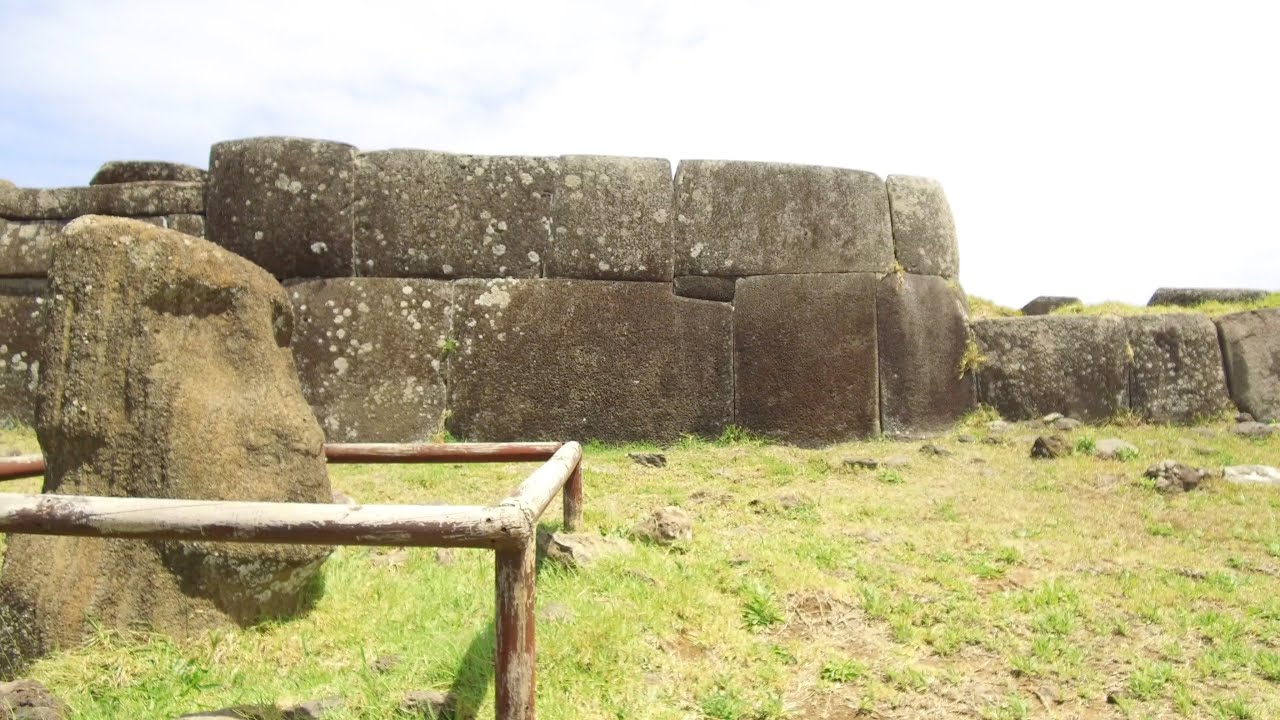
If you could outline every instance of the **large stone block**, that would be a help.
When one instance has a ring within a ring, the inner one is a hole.
[[[130,183],[84,187],[45,189],[21,188],[0,184],[0,217],[12,220],[67,220],[89,214],[135,217],[175,214],[198,214],[204,212],[205,188],[204,183],[182,182],[136,182]]]
[[[1038,296],[1021,308],[1021,313],[1025,316],[1040,316],[1047,315],[1060,308],[1075,304],[1081,304],[1081,300],[1077,297],[1065,296]]]
[[[356,272],[366,276],[448,278],[471,277],[539,277],[548,247],[551,219],[551,206],[559,160],[552,158],[461,155],[424,150],[390,150],[361,154],[357,167]]]
[[[669,283],[612,282],[570,280],[466,281],[456,283],[454,325],[458,349],[449,355],[450,426],[455,434],[471,440],[546,440],[577,439],[671,441],[686,433],[717,436],[733,418],[733,387],[731,360],[732,308],[725,304],[674,297]]]
[[[962,365],[969,337],[966,302],[963,291],[942,277],[896,273],[884,276],[879,283],[876,300],[877,339],[879,366],[881,428],[885,434],[914,435],[940,432],[948,429],[976,406],[976,392],[973,374]]]
[[[1208,302],[1238,303],[1260,300],[1269,294],[1267,290],[1220,288],[1158,288],[1149,300],[1148,306],[1193,306]]]
[[[874,435],[879,431],[877,368],[876,305],[877,275],[867,273],[761,276],[739,279],[734,304],[736,424],[777,439],[800,445],[818,445]]]
[[[552,209],[553,231],[546,259],[546,276],[609,280],[639,280],[670,281],[672,277],[672,178],[669,161],[662,159],[596,156],[566,156],[561,159],[561,171],[555,190]]]
[[[30,426],[34,421],[40,363],[40,339],[42,335],[41,314],[45,282],[36,280],[0,280],[0,422],[15,422]]]
[[[980,352],[984,357],[977,374],[979,400],[993,407],[1005,418],[1016,420],[1038,418],[1055,411],[1084,421],[1105,420],[1128,408],[1127,377],[1127,333],[1124,321],[1117,317],[1071,316],[1041,316],[979,320],[972,325]]]
[[[1216,319],[1231,398],[1240,409],[1251,414],[1260,422],[1280,421],[1280,309],[1267,309],[1227,315]]]
[[[13,221],[0,219],[0,277],[44,277],[49,269],[51,246],[67,222],[59,220]],[[204,236],[204,219],[202,215],[184,214],[164,216],[134,218],[144,222],[198,237]]]
[[[871,173],[835,168],[772,163],[686,160],[679,164],[675,180],[675,274],[735,276],[790,273],[851,272],[886,272],[893,268],[894,258],[888,198],[883,180]]]
[[[354,200],[355,147],[328,141],[278,137],[264,137],[221,142],[212,146],[207,191],[207,235],[212,241],[252,261],[280,278],[349,276],[353,274],[351,206]]]
[[[730,302],[734,300],[737,278],[729,277],[703,276],[681,276],[673,278],[673,291],[677,296],[724,302]]]
[[[55,246],[46,303],[36,430],[48,462],[43,491],[57,494],[308,502],[330,502],[321,431],[302,396],[290,351],[292,313],[284,290],[261,269],[205,241],[135,221],[90,216],[68,226]],[[122,630],[142,626],[181,637],[213,627],[295,612],[308,601],[308,587],[328,550],[314,547],[18,535],[10,538],[0,578],[0,677],[15,675],[33,656],[79,643],[92,626]]]
[[[890,204],[893,240],[897,260],[908,273],[935,275],[951,278],[958,275],[959,255],[954,222],[950,207],[940,184],[934,180],[920,177],[891,175],[885,180]]]
[[[444,281],[408,279],[360,278],[324,280],[294,284],[288,287],[297,320],[293,350],[304,393],[331,442],[409,442],[429,440],[443,430],[445,391],[443,360],[450,337],[452,285]]]
[[[1222,355],[1214,323],[1207,316],[1191,314],[1167,314],[1129,317],[1125,319],[1132,356],[1129,372],[1130,407],[1138,415],[1151,423],[1190,423],[1217,415],[1230,406],[1224,373]]]
[[[179,182],[193,182],[204,183],[207,178],[207,172],[200,168],[184,164],[159,161],[108,161],[101,166],[90,181],[90,185],[114,184],[136,182],[164,181]]]

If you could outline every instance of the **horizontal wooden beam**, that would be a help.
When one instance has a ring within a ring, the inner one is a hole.
[[[288,503],[16,494],[0,494],[0,532],[164,540],[189,540],[328,545],[378,545],[460,547],[499,549],[521,548],[530,538],[532,526],[523,512],[514,507],[366,505]]]
[[[564,444],[553,456],[530,475],[516,490],[513,496],[503,501],[500,505],[520,507],[527,515],[531,524],[535,523],[558,493],[562,490],[581,462],[582,452],[581,447],[576,441]]]

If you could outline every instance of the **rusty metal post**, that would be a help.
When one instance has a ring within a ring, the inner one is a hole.
[[[579,530],[582,524],[583,496],[582,462],[580,458],[565,484],[563,494],[564,529],[568,532],[575,532]]]
[[[496,551],[495,567],[496,581],[496,717],[500,720],[534,720],[536,675],[534,614],[535,608],[536,544],[529,540],[522,549]]]

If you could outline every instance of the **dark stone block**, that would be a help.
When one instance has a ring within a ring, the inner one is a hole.
[[[941,184],[934,180],[920,177],[890,175],[885,182],[890,204],[892,231],[896,259],[908,273],[941,276],[950,278],[958,276],[959,253],[952,213]]]
[[[1131,316],[1125,319],[1132,356],[1129,373],[1130,406],[1135,413],[1151,423],[1190,423],[1219,415],[1231,406],[1224,376],[1222,356],[1214,323],[1207,316],[1190,314]]]
[[[637,280],[670,281],[672,277],[672,181],[670,165],[666,159],[595,156],[563,156],[552,207],[553,230],[546,259],[546,276],[608,280]]]
[[[1080,298],[1065,296],[1039,296],[1020,308],[1023,316],[1040,316],[1047,315],[1059,308],[1074,304],[1081,304]]]
[[[265,137],[221,142],[212,146],[207,194],[207,235],[210,240],[252,261],[280,278],[348,276],[352,274],[352,234],[350,208],[354,198],[353,184],[356,149],[349,145],[319,140],[276,137]]]
[[[1148,306],[1193,306],[1206,302],[1214,301],[1227,303],[1256,301],[1266,297],[1270,293],[1266,290],[1250,289],[1196,288],[1158,288],[1148,302]]]
[[[674,293],[678,296],[722,302],[733,302],[735,295],[736,278],[728,277],[702,276],[680,276],[675,278],[673,283]]]
[[[893,268],[894,256],[887,195],[883,181],[872,173],[835,168],[772,163],[687,160],[680,162],[675,179],[675,274],[735,276],[791,273],[854,272],[887,272]]]
[[[732,419],[733,397],[731,358],[732,308],[726,305],[676,298],[667,283],[613,282],[569,280],[463,280],[455,285],[454,333],[459,344],[449,356],[450,429],[461,438],[492,441],[581,439],[671,441],[684,433],[717,436]]]
[[[360,278],[301,282],[287,287],[297,319],[293,349],[304,394],[331,442],[406,442],[430,440],[443,430],[445,403],[445,375],[442,364],[450,334],[451,284],[445,281]]]
[[[68,220],[85,215],[94,214],[127,217],[136,217],[176,214],[204,213],[205,189],[204,183],[164,182],[137,182],[123,184],[47,189],[19,188],[0,184],[0,218],[15,220]]]
[[[980,352],[984,357],[977,374],[979,399],[997,410],[1003,417],[1013,420],[1036,419],[1054,411],[1084,421],[1103,421],[1128,408],[1126,330],[1125,322],[1117,317],[1071,316],[1045,316],[1041,317],[978,320],[972,325]]]
[[[780,440],[800,445],[819,445],[878,434],[879,426],[877,378],[876,303],[877,276],[869,273],[760,276],[745,278],[738,281],[734,307],[736,423],[748,429]]]
[[[184,164],[158,161],[110,161],[102,165],[90,181],[91,187],[95,185],[161,181],[176,182],[191,182],[204,183],[207,179],[207,172],[200,168]]]
[[[473,277],[538,277],[548,250],[552,199],[558,167],[556,158],[459,155],[425,150],[389,150],[361,154],[357,168],[356,272],[365,276],[450,278]]]
[[[0,422],[17,422],[30,426],[34,424],[41,354],[43,295],[47,286],[43,280],[0,280]]]
[[[966,304],[963,292],[942,277],[908,274],[888,274],[880,280],[876,301],[877,336],[882,430],[887,434],[917,435],[945,431],[976,406],[976,392],[973,375],[961,366],[969,336]]]
[[[1250,414],[1257,420],[1263,422],[1280,421],[1280,309],[1266,309],[1227,315],[1216,319],[1230,394],[1239,409]]]

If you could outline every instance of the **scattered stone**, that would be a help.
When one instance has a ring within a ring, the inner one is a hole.
[[[958,435],[956,439],[958,443],[967,444],[975,443],[977,439],[974,435],[967,434]]]
[[[996,433],[1005,432],[1011,428],[1011,424],[1004,420],[996,420],[986,423],[986,429],[990,432]]]
[[[456,560],[456,550],[449,548],[436,548],[434,555],[437,565],[444,566],[451,566]]]
[[[919,448],[919,453],[926,455],[938,457],[948,457],[954,455],[953,451],[937,445],[935,444],[925,444]]]
[[[184,164],[159,161],[110,161],[103,164],[88,183],[92,186],[97,185],[139,182],[193,182],[204,183],[207,178],[207,172],[200,168]]]
[[[557,562],[568,568],[580,568],[587,567],[605,558],[618,555],[629,554],[633,551],[633,546],[624,539],[585,533],[551,533],[540,530],[537,540],[539,549],[549,561]]]
[[[1059,308],[1075,304],[1081,304],[1080,298],[1067,296],[1038,296],[1020,309],[1023,316],[1034,316],[1047,315]]]
[[[743,567],[747,565],[751,562],[750,558],[746,557],[737,557],[729,559],[728,564],[732,567]]]
[[[1191,467],[1173,460],[1166,459],[1148,468],[1144,473],[1144,477],[1155,480],[1155,489],[1159,492],[1167,494],[1193,491],[1197,488],[1200,484],[1209,474],[1206,470]]]
[[[1098,440],[1095,445],[1095,456],[1102,459],[1112,460],[1119,459],[1123,460],[1137,455],[1139,451],[1137,447],[1130,443],[1119,439],[1110,438],[1106,439]]]
[[[880,461],[872,458],[844,458],[841,463],[846,467],[868,470],[874,470],[880,467]]]
[[[330,716],[343,708],[344,702],[340,697],[331,697],[315,700],[307,701],[279,708],[279,717],[283,720],[322,720]]]
[[[1226,303],[1248,302],[1264,298],[1269,293],[1265,290],[1246,289],[1199,288],[1158,288],[1148,302],[1148,306],[1194,306],[1205,302],[1214,301]]]
[[[413,717],[428,718],[439,718],[451,716],[457,700],[451,693],[435,690],[411,690],[404,696],[400,705],[400,711]]]
[[[642,541],[660,545],[669,545],[691,541],[693,536],[693,521],[688,512],[677,506],[668,506],[656,510],[646,519],[633,528],[632,535]]]
[[[1052,427],[1056,430],[1067,432],[1073,431],[1084,425],[1081,421],[1071,418],[1063,417],[1052,422]]]
[[[1270,436],[1275,432],[1276,428],[1266,424],[1254,421],[1246,421],[1237,424],[1230,429],[1232,433],[1246,437],[1253,438],[1261,438]]]
[[[389,654],[378,656],[369,667],[375,674],[385,674],[391,672],[401,665],[402,659],[398,654]]]
[[[262,269],[204,240],[130,219],[88,216],[70,223],[55,243],[48,296],[44,299],[45,331],[35,431],[49,459],[43,490],[66,495],[113,496],[327,503],[332,500],[319,425],[303,397],[290,350],[292,315],[284,290]],[[122,629],[143,625],[179,639],[220,627],[251,624],[266,616],[287,616],[307,607],[312,581],[330,549],[298,545],[124,540],[83,537],[16,535],[9,537],[0,587],[0,677],[16,676],[24,664],[53,650],[76,645],[94,628]]]
[[[332,504],[341,504],[351,506],[356,506],[360,504],[355,499],[343,492],[338,490],[333,490],[331,493],[331,500]]]
[[[242,705],[217,710],[201,711],[180,716],[175,720],[273,720],[280,717],[280,712],[276,707],[268,705]]]
[[[406,562],[409,556],[409,548],[400,547],[381,552],[375,553],[371,558],[371,563],[376,566],[392,568],[403,566]]]
[[[1235,421],[1238,423],[1254,422],[1255,418],[1251,414],[1247,412],[1238,412],[1235,416]]]
[[[999,445],[1006,444],[1007,440],[1001,435],[997,434],[995,435],[991,435],[981,438],[981,443],[989,445]]]
[[[1046,415],[1042,418],[1042,422],[1047,425],[1050,425],[1060,419],[1065,417],[1060,413],[1054,412]]]
[[[0,720],[61,720],[66,717],[67,708],[63,702],[54,696],[39,682],[32,680],[19,680],[0,684]]]
[[[1280,468],[1262,465],[1226,466],[1223,471],[1223,478],[1229,482],[1240,484],[1253,484],[1280,485]]]
[[[539,620],[547,622],[569,622],[573,620],[575,615],[571,609],[562,603],[550,603],[538,610],[537,616]]]
[[[666,466],[667,460],[664,454],[660,453],[636,452],[630,452],[626,454],[633,462],[639,465],[656,468],[661,468]]]
[[[1038,459],[1051,459],[1064,457],[1072,453],[1072,449],[1066,439],[1058,435],[1036,437],[1030,452],[1030,457]]]
[[[809,499],[797,493],[787,493],[776,498],[776,502],[779,508],[784,511],[791,510],[810,504]]]

